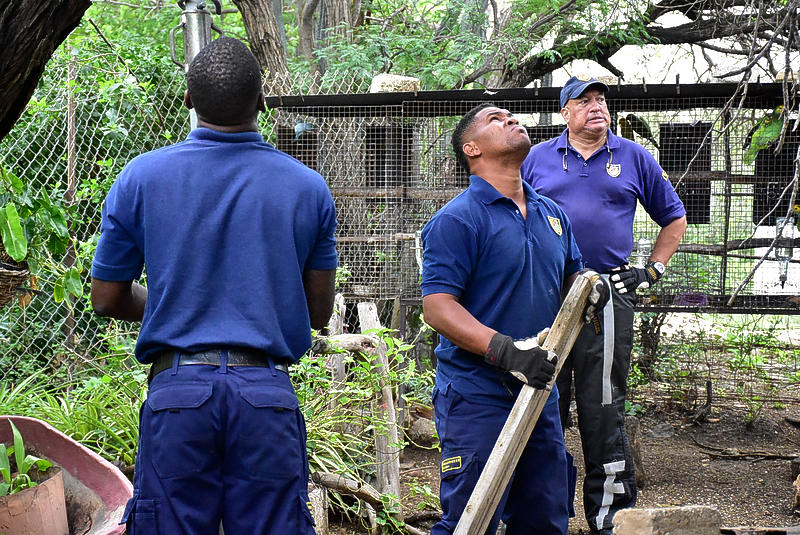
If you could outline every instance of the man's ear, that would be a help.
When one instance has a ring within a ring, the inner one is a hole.
[[[481,150],[477,145],[472,142],[468,142],[463,145],[462,149],[465,155],[471,158],[477,157],[481,155]]]
[[[564,121],[568,123],[570,114],[569,108],[565,107],[560,110],[561,115],[564,120]]]
[[[257,102],[257,110],[262,112],[266,112],[265,99],[263,91],[259,94]]]
[[[193,105],[188,89],[186,89],[184,95],[184,102],[185,106],[189,109],[193,109]]]

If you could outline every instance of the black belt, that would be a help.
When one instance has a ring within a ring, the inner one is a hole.
[[[273,367],[277,370],[288,373],[289,360],[284,358],[275,358],[261,351],[245,349],[228,349],[227,354],[227,366]],[[178,365],[198,365],[221,366],[221,350],[210,350],[189,354],[179,353]],[[158,353],[152,362],[148,377],[148,381],[162,371],[172,368],[176,351],[165,350]]]

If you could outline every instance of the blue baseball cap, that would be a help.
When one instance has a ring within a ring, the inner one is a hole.
[[[586,91],[589,87],[596,86],[604,92],[604,93],[609,91],[608,85],[596,79],[592,78],[588,80],[582,80],[575,76],[572,76],[564,85],[560,94],[560,102],[561,108],[564,108],[568,100],[577,98]]]

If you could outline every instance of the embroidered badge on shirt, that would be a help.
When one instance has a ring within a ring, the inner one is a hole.
[[[557,235],[561,236],[563,231],[562,230],[561,222],[560,219],[551,216],[547,216],[547,218],[552,228]]]
[[[621,171],[621,164],[617,164],[607,163],[606,168],[608,175],[614,178],[618,177],[620,175]]]
[[[462,460],[461,456],[457,456],[446,459],[443,459],[441,463],[441,472],[444,473],[452,470],[456,470],[462,468]]]

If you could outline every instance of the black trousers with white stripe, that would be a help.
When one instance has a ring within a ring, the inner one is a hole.
[[[637,493],[632,453],[625,429],[625,402],[627,390],[626,383],[629,370],[633,335],[633,309],[636,299],[635,294],[620,294],[612,289],[611,298],[599,317],[603,332],[597,335],[592,324],[584,326],[557,379],[560,396],[560,413],[563,427],[567,420],[571,398],[570,393],[573,386],[578,415],[578,426],[581,437],[586,473],[583,485],[584,510],[590,530],[611,533],[613,515],[618,510],[635,505]]]

